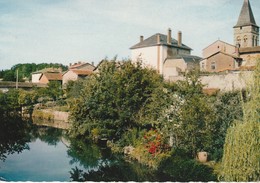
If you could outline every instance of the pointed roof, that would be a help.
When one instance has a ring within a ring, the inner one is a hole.
[[[248,26],[252,25],[257,26],[255,21],[253,13],[251,7],[249,0],[244,0],[244,2],[241,10],[240,15],[238,19],[238,21],[236,25],[233,27]]]

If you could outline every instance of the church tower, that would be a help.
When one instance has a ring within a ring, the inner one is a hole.
[[[254,17],[249,0],[244,0],[244,2],[238,19],[237,24],[233,27],[234,29],[234,44],[242,48],[253,47],[259,46],[259,28],[256,23]]]

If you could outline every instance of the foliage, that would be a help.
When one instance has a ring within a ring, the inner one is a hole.
[[[105,60],[100,68],[99,73],[88,78],[84,85],[84,89],[81,90],[78,95],[79,97],[74,99],[70,104],[72,112],[74,131],[84,136],[89,136],[93,128],[99,128],[102,134],[106,134],[106,137],[118,139],[129,129],[141,126],[138,114],[143,107],[151,102],[150,98],[158,87],[160,86],[163,80],[154,70],[147,69],[143,69],[140,63],[133,64],[129,60],[121,63],[113,61],[109,62]]]
[[[138,182],[149,181],[158,181],[158,180],[154,171],[147,168],[139,164],[126,162],[126,161],[119,160],[115,160],[111,163],[106,163],[99,166],[98,168],[94,169],[90,169],[89,171],[85,172],[77,168],[78,167],[74,168],[70,172],[72,181],[81,181],[79,182],[88,181],[93,181],[97,182],[102,181],[134,181]]]
[[[213,169],[207,166],[200,163],[193,159],[188,159],[180,157],[179,156],[178,154],[173,154],[172,157],[166,158],[162,161],[161,162],[158,168],[159,174],[162,181],[182,182],[197,181],[207,182],[210,181],[217,181],[216,177],[213,173]]]
[[[210,150],[208,151],[211,155],[211,158],[218,161],[222,158],[223,152],[223,148],[224,146],[227,129],[232,125],[235,120],[241,120],[243,116],[242,106],[241,95],[241,91],[235,91],[231,92],[220,93],[216,96],[212,97],[211,102],[213,105],[213,107],[215,115],[214,123],[212,123],[213,127],[212,134],[212,144]]]
[[[49,67],[58,68],[62,68],[63,72],[65,70],[67,70],[67,66],[61,65],[63,64],[53,63],[49,63],[51,64],[45,63],[38,64],[32,63],[26,63],[24,64],[18,64],[14,65],[11,69],[6,70],[2,70],[0,73],[0,78],[3,78],[4,81],[16,81],[16,72],[18,69],[18,77],[19,81],[23,81],[23,79],[27,78],[28,80],[31,76],[31,73],[37,71],[37,70],[41,70],[45,68],[51,68]]]
[[[224,153],[222,161],[222,170],[220,174],[220,179],[227,181],[260,181],[260,132],[260,105],[259,107],[260,99],[260,63],[258,59],[252,82],[248,86],[248,99],[243,107],[244,116],[242,121],[236,123],[229,128],[226,137],[224,149]]]
[[[30,141],[29,137],[29,133],[28,133],[30,129],[27,124],[19,118],[9,118],[1,117],[0,124],[0,161],[5,160],[7,155],[21,152],[26,149],[29,149],[28,144],[26,144]]]
[[[212,141],[212,124],[214,120],[214,115],[212,107],[209,103],[208,97],[203,94],[202,89],[203,86],[199,80],[199,75],[197,71],[192,71],[186,74],[185,80],[177,82],[174,87],[174,92],[170,99],[171,104],[164,112],[164,113],[159,120],[161,124],[161,128],[164,134],[167,134],[172,140],[172,144],[174,147],[186,149],[188,151],[195,157],[196,157],[197,152],[202,150],[206,151],[210,149],[210,145]]]

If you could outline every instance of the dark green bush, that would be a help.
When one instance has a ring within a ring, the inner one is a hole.
[[[201,181],[205,182],[212,181],[216,181],[217,177],[213,174],[213,169],[206,165],[200,163],[193,159],[182,158],[179,156],[173,157],[173,156],[163,160],[160,164],[158,168],[158,175],[162,181],[179,181],[183,182],[194,181]]]

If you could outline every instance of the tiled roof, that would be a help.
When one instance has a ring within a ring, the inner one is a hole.
[[[249,0],[244,0],[244,3],[241,10],[240,15],[238,19],[238,21],[236,25],[233,27],[237,27],[244,26],[253,25],[257,26],[255,21],[253,13],[251,7]]]
[[[154,34],[154,35],[131,47],[130,49],[135,49],[140,48],[153,46],[160,45],[164,45],[172,47],[176,47],[188,50],[192,50],[191,48],[183,44],[180,46],[178,46],[178,41],[172,38],[172,40],[170,46],[167,42],[167,35],[162,34],[158,33],[156,34]],[[158,45],[157,40],[157,35],[160,35],[160,42]]]
[[[196,62],[202,60],[202,58],[197,56],[191,55],[180,55],[180,54],[175,56],[167,58],[168,59],[182,59],[186,62]]]
[[[44,69],[33,72],[32,74],[36,74],[50,72],[60,72],[60,69],[58,68],[44,68]]]
[[[80,62],[76,63],[70,66],[69,69],[79,69],[84,66],[87,65],[91,65],[93,64],[83,62]],[[94,67],[94,66],[93,65],[93,67]]]
[[[46,76],[46,77],[49,81],[52,80],[62,80],[62,73],[52,72],[46,72],[48,73],[43,73],[41,77],[44,75]]]
[[[90,70],[86,70],[72,69],[74,70],[70,70],[72,71],[78,75],[86,76],[91,74],[92,73],[94,72]]]
[[[219,51],[211,55],[206,58],[202,59],[204,60],[209,58],[220,53],[221,53],[228,56],[232,57],[236,59],[239,59],[239,57],[235,55],[229,54],[225,52],[221,51]]]
[[[256,46],[258,47],[253,47],[239,48],[239,52],[240,54],[247,53],[260,53],[260,46]]]

